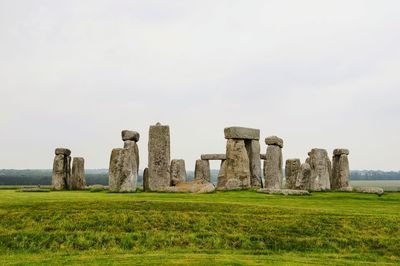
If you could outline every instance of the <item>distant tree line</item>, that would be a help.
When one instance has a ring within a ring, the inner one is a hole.
[[[7,169],[3,170],[0,170],[0,186],[9,186],[32,185],[51,185],[52,174],[52,170],[48,169],[37,169],[33,170],[29,169],[25,170],[12,170]],[[400,180],[400,172],[390,171],[391,172],[368,170],[353,170],[351,173],[351,180]],[[108,185],[108,169],[89,169],[85,171],[85,176],[87,185],[92,185],[97,184]],[[217,182],[218,170],[213,169],[211,172],[211,182]],[[188,180],[192,180],[194,177],[194,171],[187,171],[187,176]],[[143,184],[142,171],[139,171],[138,182],[139,185]]]

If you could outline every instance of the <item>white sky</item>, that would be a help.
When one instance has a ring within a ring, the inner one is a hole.
[[[170,125],[172,158],[184,158],[188,169],[193,169],[195,160],[203,153],[225,153],[224,127],[234,125],[261,128],[262,152],[267,148],[263,140],[268,135],[278,135],[285,140],[284,158],[306,158],[308,150],[315,147],[326,148],[330,155],[335,147],[350,148],[350,165],[352,169],[400,170],[400,2],[396,0],[274,1],[148,1],[58,1],[0,0],[0,168],[51,168],[55,147],[70,147],[73,155],[86,157],[86,168],[107,168],[112,148],[123,146],[119,133],[123,128],[141,132],[139,144],[142,170],[147,163],[148,127],[157,122]]]

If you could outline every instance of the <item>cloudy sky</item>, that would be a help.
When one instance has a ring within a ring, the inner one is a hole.
[[[51,168],[55,147],[70,147],[74,156],[85,156],[87,168],[107,168],[112,148],[123,146],[119,131],[127,128],[141,133],[139,144],[142,169],[147,163],[148,127],[157,122],[170,125],[172,158],[185,158],[188,169],[193,169],[195,160],[203,153],[225,153],[224,127],[233,125],[260,128],[262,137],[277,135],[285,140],[284,157],[305,159],[309,150],[315,147],[326,148],[330,155],[335,147],[350,148],[351,169],[367,169],[400,170],[400,2],[396,0],[274,1],[204,1],[110,1],[58,1],[0,0],[0,168]],[[262,140],[261,150],[265,152],[266,146]]]

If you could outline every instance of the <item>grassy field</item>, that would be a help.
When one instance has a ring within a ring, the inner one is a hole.
[[[226,192],[199,195],[187,194],[143,193],[119,194],[104,192],[92,193],[88,191],[68,192],[27,193],[0,189],[0,265],[82,264],[199,265],[293,265],[310,264],[321,265],[400,264],[400,193],[387,193],[381,196],[351,193],[314,193],[310,196],[284,196],[260,194],[250,191]]]

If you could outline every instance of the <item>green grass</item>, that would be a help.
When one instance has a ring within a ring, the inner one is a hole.
[[[73,191],[42,193],[24,193],[11,190],[0,190],[0,265],[85,264],[210,265],[253,265],[272,264],[277,265],[306,264],[325,265],[400,264],[400,193],[387,193],[380,197],[374,195],[350,193],[314,193],[310,196],[286,196],[261,194],[250,191],[224,192],[198,195],[190,194],[143,193],[118,194],[105,192]]]

